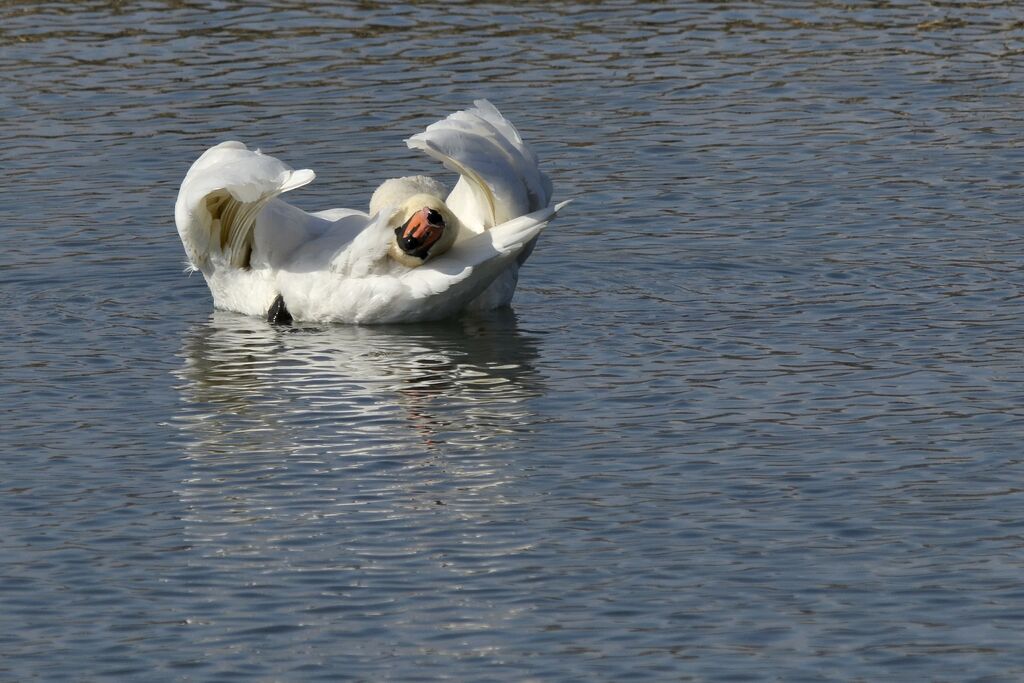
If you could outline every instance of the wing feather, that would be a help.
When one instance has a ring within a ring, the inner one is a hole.
[[[209,149],[192,165],[179,190],[175,213],[178,230],[192,266],[204,270],[218,263],[237,268],[247,268],[251,257],[256,217],[270,201],[281,194],[309,183],[316,177],[310,169],[294,170],[274,157],[250,150],[240,142],[228,141]]]
[[[394,213],[389,207],[370,217],[359,214],[350,215],[339,220],[337,226],[347,222],[352,226],[348,228],[353,235],[350,242],[333,257],[330,266],[332,272],[342,277],[355,278],[366,277],[380,269],[380,264],[387,261],[388,250],[394,238],[394,233],[389,227],[389,221]]]
[[[455,113],[429,126],[406,141],[409,147],[423,151],[460,175],[460,180],[445,202],[466,226],[479,232],[549,205],[551,197],[551,182],[539,167],[537,157],[523,141],[515,127],[487,100],[477,100],[473,108]]]
[[[563,202],[514,219],[457,244],[443,255],[425,265],[405,273],[400,279],[410,293],[410,308],[422,312],[426,319],[436,319],[448,316],[463,308],[494,281],[517,257],[523,248],[540,234],[547,225],[568,202]]]

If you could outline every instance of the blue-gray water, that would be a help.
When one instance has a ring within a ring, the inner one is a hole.
[[[0,354],[0,680],[1018,681],[1024,678],[1024,273],[1024,145],[1024,12],[1015,3],[911,2],[553,3],[504,7],[485,3],[331,4],[50,3],[0,3],[0,281],[4,331]],[[272,328],[258,320],[214,312],[201,277],[187,277],[171,215],[177,185],[191,161],[209,144],[236,137],[320,176],[292,199],[307,209],[362,205],[383,178],[437,169],[404,148],[402,139],[480,96],[491,98],[520,128],[571,206],[548,230],[526,268],[513,312],[428,326]]]

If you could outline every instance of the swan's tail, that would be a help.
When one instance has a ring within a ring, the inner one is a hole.
[[[191,266],[208,274],[218,267],[248,268],[252,249],[253,231],[257,215],[272,199],[285,192],[308,184],[316,176],[310,169],[293,170],[277,159],[248,149],[241,142],[229,141],[210,148],[192,165],[180,188],[175,209],[177,228]]]

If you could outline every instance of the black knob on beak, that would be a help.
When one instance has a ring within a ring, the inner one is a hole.
[[[399,245],[401,249],[407,253],[411,253],[417,250],[421,246],[422,242],[421,240],[411,236],[407,237],[403,237],[399,239]]]
[[[421,246],[421,240],[411,235],[407,236],[402,236],[408,224],[408,221],[406,224],[398,227],[395,230],[396,239],[399,246],[404,252],[409,253],[414,251]]]

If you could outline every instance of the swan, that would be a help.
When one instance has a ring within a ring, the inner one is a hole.
[[[445,318],[466,310],[487,310],[511,304],[520,268],[530,254],[539,234],[567,202],[552,203],[552,182],[539,168],[537,157],[522,140],[517,130],[489,101],[476,100],[473,107],[452,114],[405,140],[409,148],[422,151],[460,176],[450,193],[441,182],[422,175],[385,180],[372,194],[367,211],[338,209],[309,213],[278,199],[282,194],[309,184],[316,175],[309,169],[294,170],[278,159],[233,140],[211,147],[192,164],[181,185],[175,207],[175,221],[191,270],[201,272],[212,294],[214,308],[265,317],[271,322],[309,321],[365,324],[427,321]]]

